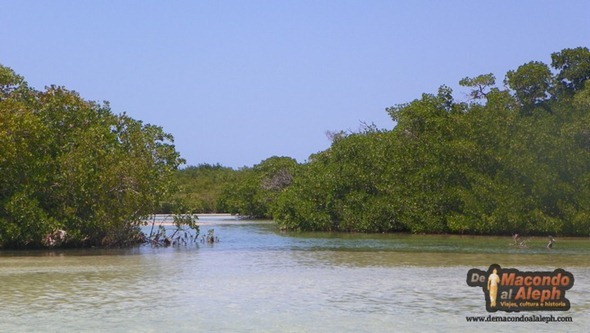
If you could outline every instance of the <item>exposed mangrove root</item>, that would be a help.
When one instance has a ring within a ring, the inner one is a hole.
[[[167,247],[172,246],[187,246],[196,245],[200,231],[199,227],[196,223],[197,218],[196,215],[188,214],[181,214],[173,216],[173,226],[164,226],[165,221],[161,221],[156,230],[156,222],[155,217],[152,222],[152,227],[148,236],[145,237],[145,243],[149,245],[158,247],[161,246]]]
[[[214,234],[214,229],[209,229],[207,235],[203,235],[201,238],[201,243],[212,244],[219,242],[219,238]]]

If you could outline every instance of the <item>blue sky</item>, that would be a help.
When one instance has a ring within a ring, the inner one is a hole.
[[[550,54],[565,48],[590,47],[590,0],[546,1],[542,0],[496,1],[379,1],[373,0],[335,1],[263,1],[253,0],[231,1],[57,1],[0,0],[0,63],[23,75],[31,86],[40,89],[54,83],[79,92],[85,99],[110,102],[114,113],[125,112],[136,119],[161,126],[175,137],[175,145],[189,165],[216,163],[232,167],[251,166],[271,156],[289,156],[303,162],[312,154],[330,147],[325,131],[358,130],[362,121],[389,129],[395,126],[385,111],[386,107],[411,101],[424,93],[435,93],[442,83],[452,87],[458,100],[466,99],[467,90],[456,85],[461,78],[494,72],[500,87],[506,72],[532,60],[550,63]]]

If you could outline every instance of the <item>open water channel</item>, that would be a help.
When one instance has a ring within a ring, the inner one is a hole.
[[[12,252],[0,252],[0,332],[401,332],[522,331],[587,332],[590,327],[590,238],[558,239],[554,249],[545,249],[545,238],[532,238],[525,249],[510,246],[511,237],[444,236],[391,234],[383,235],[313,233],[281,233],[273,222],[257,221],[238,221],[226,215],[200,218],[202,234],[213,228],[221,242],[188,247],[155,248],[144,246],[131,249]],[[467,323],[466,316],[487,316],[482,288],[467,286],[466,279],[468,269],[475,268],[486,270],[493,263],[528,271],[551,271],[560,267],[574,274],[576,284],[565,294],[571,303],[570,311],[496,312],[493,316],[550,315],[571,317],[573,321],[567,323],[495,322]]]

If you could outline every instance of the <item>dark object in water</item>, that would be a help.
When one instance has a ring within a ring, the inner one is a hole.
[[[203,235],[201,239],[202,244],[203,243],[212,244],[219,242],[219,238],[214,234],[214,229],[209,229],[207,235]]]

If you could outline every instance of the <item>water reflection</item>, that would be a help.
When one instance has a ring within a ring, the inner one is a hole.
[[[141,247],[128,250],[96,250],[12,252],[0,252],[0,281],[3,287],[0,297],[0,327],[6,331],[65,331],[152,332],[165,330],[177,332],[213,331],[218,332],[349,332],[398,331],[411,332],[434,331],[497,331],[500,324],[514,332],[548,328],[545,323],[480,324],[466,323],[465,315],[486,315],[482,291],[465,284],[467,270],[474,267],[485,269],[492,263],[529,270],[551,270],[560,266],[576,276],[575,286],[567,293],[573,308],[565,314],[573,316],[574,322],[555,327],[568,331],[584,331],[590,324],[587,314],[590,309],[590,260],[590,245],[587,239],[560,239],[553,250],[546,250],[543,238],[530,240],[527,250],[509,247],[510,237],[477,237],[398,235],[345,235],[325,233],[280,233],[274,224],[266,222],[211,219],[203,222],[220,237],[220,242],[210,246],[203,245],[187,248],[163,248]]]

